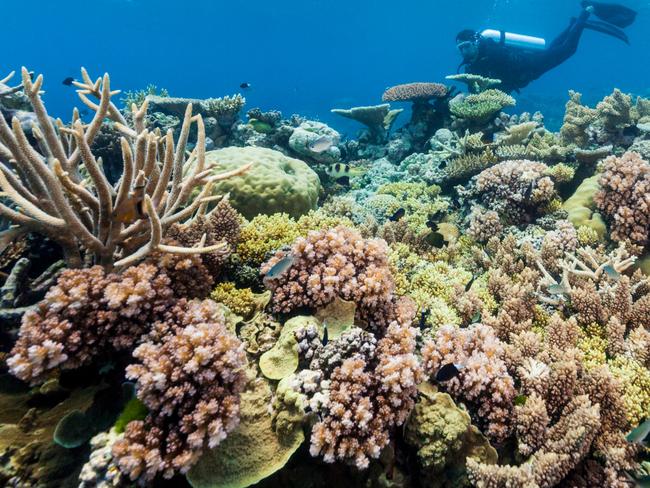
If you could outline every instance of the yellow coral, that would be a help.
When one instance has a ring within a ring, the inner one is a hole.
[[[225,305],[233,312],[245,318],[249,317],[255,312],[255,295],[250,288],[237,289],[234,283],[230,282],[225,282],[218,285],[211,294],[212,299]]]
[[[584,225],[582,225],[577,228],[577,237],[580,245],[585,246],[593,246],[597,245],[600,239],[597,231],[591,227]]]
[[[624,387],[623,401],[626,408],[627,417],[632,425],[638,425],[642,419],[650,417],[650,371],[637,361],[627,356],[618,356],[609,362],[610,368],[615,377],[620,379]]]
[[[259,267],[266,258],[267,254],[285,245],[291,244],[300,234],[296,221],[287,214],[281,213],[269,215],[258,215],[242,228],[241,235],[241,241],[237,249],[237,251],[244,263],[254,267]]]

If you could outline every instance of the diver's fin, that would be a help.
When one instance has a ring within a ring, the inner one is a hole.
[[[584,25],[585,28],[606,34],[616,38],[624,42],[629,45],[630,44],[628,36],[622,30],[617,27],[606,22],[587,20]]]
[[[611,3],[606,3],[589,0],[582,0],[582,8],[593,7],[593,13],[599,18],[604,21],[614,25],[620,28],[625,28],[632,24],[636,18],[637,12],[623,5]]]

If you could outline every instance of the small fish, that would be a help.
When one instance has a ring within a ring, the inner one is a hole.
[[[254,118],[249,120],[248,125],[250,125],[255,131],[259,133],[266,134],[273,132],[273,127],[269,124]]]
[[[518,406],[522,406],[525,405],[526,402],[528,397],[526,395],[522,394],[519,395],[514,398],[514,404]]]
[[[431,313],[430,309],[427,308],[422,311],[420,315],[419,324],[419,329],[421,330],[425,330],[426,326],[426,322]]]
[[[388,220],[395,222],[399,221],[405,214],[405,210],[404,208],[400,208],[391,216],[390,216]]]
[[[473,324],[477,323],[481,321],[481,311],[475,313],[475,314],[471,319],[471,323]]]
[[[553,284],[547,287],[547,291],[551,294],[556,295],[563,295],[568,293],[568,290],[561,284]]]
[[[650,419],[646,419],[646,420],[634,429],[628,434],[626,438],[629,442],[636,443],[643,443],[650,434]]]
[[[324,330],[322,340],[322,345],[325,346],[328,344],[328,329],[326,324],[323,324]]]
[[[465,285],[465,291],[469,291],[474,282],[476,277],[474,276],[473,275],[469,282]]]
[[[316,139],[310,142],[308,146],[311,151],[318,154],[325,152],[331,148],[334,144],[333,140],[329,137],[324,135],[319,137]]]
[[[334,163],[327,168],[325,172],[331,178],[336,180],[347,177],[348,179],[352,176],[359,176],[365,173],[366,170],[359,168],[352,168],[350,165],[342,163]]]
[[[431,246],[436,248],[440,248],[444,247],[445,243],[444,237],[441,233],[436,231],[432,231],[424,238],[425,242]]]
[[[447,160],[443,160],[438,167],[440,170],[444,170],[447,166]]]
[[[436,374],[435,379],[438,382],[445,382],[450,380],[457,376],[463,368],[462,366],[457,364],[451,363],[447,363],[440,368]]]
[[[336,183],[337,183],[344,186],[350,186],[350,180],[349,176],[343,176],[343,177],[336,179]]]
[[[66,77],[62,82],[63,85],[68,86],[72,86],[72,85],[75,80],[73,77]]]
[[[615,270],[613,266],[608,264],[603,269],[606,275],[610,278],[616,281],[620,280],[621,274],[617,271]]]
[[[265,280],[270,279],[275,279],[280,277],[289,270],[289,268],[293,265],[294,259],[293,255],[288,255],[279,261],[274,265],[271,268],[266,274],[264,278]]]
[[[251,84],[247,82],[244,82],[240,84],[240,88],[246,90],[251,88]]]
[[[113,219],[118,222],[124,224],[128,224],[133,222],[136,220],[144,218],[144,193],[146,185],[134,187],[134,189],[127,198],[124,199],[121,204],[116,207],[113,211]]]
[[[441,211],[436,211],[428,216],[426,224],[427,227],[434,232],[438,230],[438,226],[441,215]]]
[[[89,114],[89,110],[87,109],[82,109],[82,111],[81,109],[79,113],[80,115],[81,116],[87,116]]]

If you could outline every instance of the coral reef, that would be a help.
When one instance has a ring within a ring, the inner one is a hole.
[[[115,465],[133,481],[138,480],[151,481],[159,474],[167,478],[178,472],[185,473],[198,459],[205,448],[215,448],[239,423],[240,394],[246,382],[246,359],[241,342],[227,330],[223,314],[212,301],[180,301],[168,312],[169,319],[154,323],[148,337],[132,353],[137,362],[127,367],[126,377],[136,381],[137,395],[149,411],[144,421],[132,421],[127,424],[123,437],[116,440],[112,448]]]

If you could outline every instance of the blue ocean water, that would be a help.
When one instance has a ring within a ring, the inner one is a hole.
[[[109,71],[115,89],[138,90],[151,83],[168,89],[171,95],[204,98],[238,93],[241,82],[249,82],[253,88],[245,93],[248,108],[281,109],[286,116],[295,113],[322,120],[344,131],[354,131],[357,126],[329,113],[330,109],[379,103],[383,90],[390,85],[414,81],[442,81],[445,75],[455,73],[460,59],[454,44],[455,33],[464,28],[494,28],[553,39],[580,10],[578,0],[458,0],[454,1],[426,0],[276,0],[183,0],[34,0],[27,9],[24,2],[2,2],[4,47],[0,64],[3,73],[24,65],[45,76],[46,103],[53,114],[67,120],[72,106],[80,104],[73,89],[60,83],[68,76],[78,76],[80,66],[86,66],[94,77]],[[561,117],[569,88],[583,92],[585,101],[592,103],[615,88],[647,96],[650,92],[650,3],[646,0],[624,0],[624,4],[639,11],[637,22],[627,30],[632,46],[595,32],[586,31],[576,56],[517,94],[518,111],[542,109],[548,117]]]

